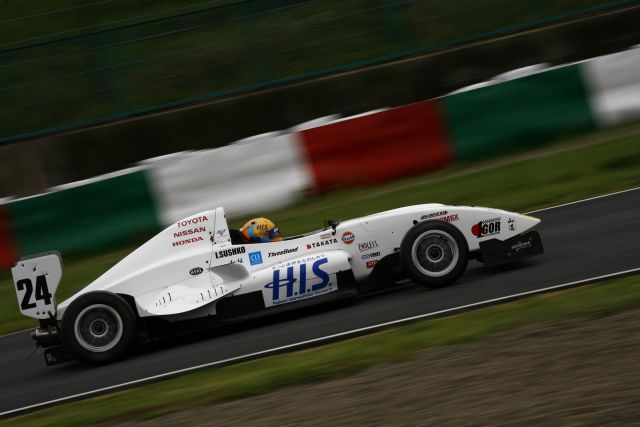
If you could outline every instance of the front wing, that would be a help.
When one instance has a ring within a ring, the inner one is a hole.
[[[544,251],[540,235],[537,231],[531,231],[503,241],[495,239],[488,240],[480,243],[480,256],[485,266],[490,267],[537,255],[542,254]]]

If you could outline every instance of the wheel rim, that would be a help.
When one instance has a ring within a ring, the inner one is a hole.
[[[413,243],[411,253],[413,264],[422,274],[432,277],[441,277],[451,272],[457,264],[459,257],[459,252],[458,245],[454,238],[447,232],[440,230],[430,230],[421,234]]]
[[[123,323],[121,317],[113,307],[102,304],[94,304],[83,309],[76,318],[74,326],[75,337],[79,345],[85,349],[94,352],[105,352],[116,346],[122,337],[123,329]]]

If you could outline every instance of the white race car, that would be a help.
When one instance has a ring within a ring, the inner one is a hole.
[[[192,329],[356,295],[382,283],[392,285],[399,273],[426,287],[440,287],[454,283],[464,273],[469,259],[476,259],[490,266],[543,253],[539,233],[529,230],[541,221],[526,215],[495,209],[435,204],[424,204],[401,208],[342,222],[328,221],[323,229],[271,243],[244,244],[238,230],[229,230],[223,208],[202,212],[174,223],[137,249],[101,276],[56,307],[54,295],[62,274],[61,257],[56,251],[21,259],[12,269],[20,310],[25,315],[40,319],[40,326],[32,334],[38,345],[44,347],[46,364],[54,364],[74,358],[97,363],[109,362],[122,356],[137,344]]]

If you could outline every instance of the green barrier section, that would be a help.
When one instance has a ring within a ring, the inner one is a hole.
[[[140,171],[36,197],[19,200],[6,205],[13,224],[18,247],[22,256],[49,250],[59,250],[62,254],[75,253],[87,250],[99,250],[128,243],[136,238],[157,230],[159,226],[152,196],[147,181],[146,172]]]
[[[532,148],[569,133],[594,130],[596,125],[588,102],[586,89],[578,65],[573,65],[482,88],[445,97],[443,103],[447,112],[448,125],[456,150],[457,158],[461,160],[471,160],[490,157],[518,150]]]

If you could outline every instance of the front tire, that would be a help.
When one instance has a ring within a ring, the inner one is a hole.
[[[465,238],[455,226],[439,220],[432,220],[418,223],[406,233],[401,244],[400,251],[401,262],[406,272],[413,280],[422,285],[431,288],[437,288],[453,284],[464,272],[468,263],[468,246]]]
[[[107,363],[115,360],[126,354],[134,346],[137,335],[137,319],[132,309],[126,301],[118,295],[106,292],[91,292],[77,298],[67,309],[63,315],[61,332],[65,347],[80,360],[96,363]]]

